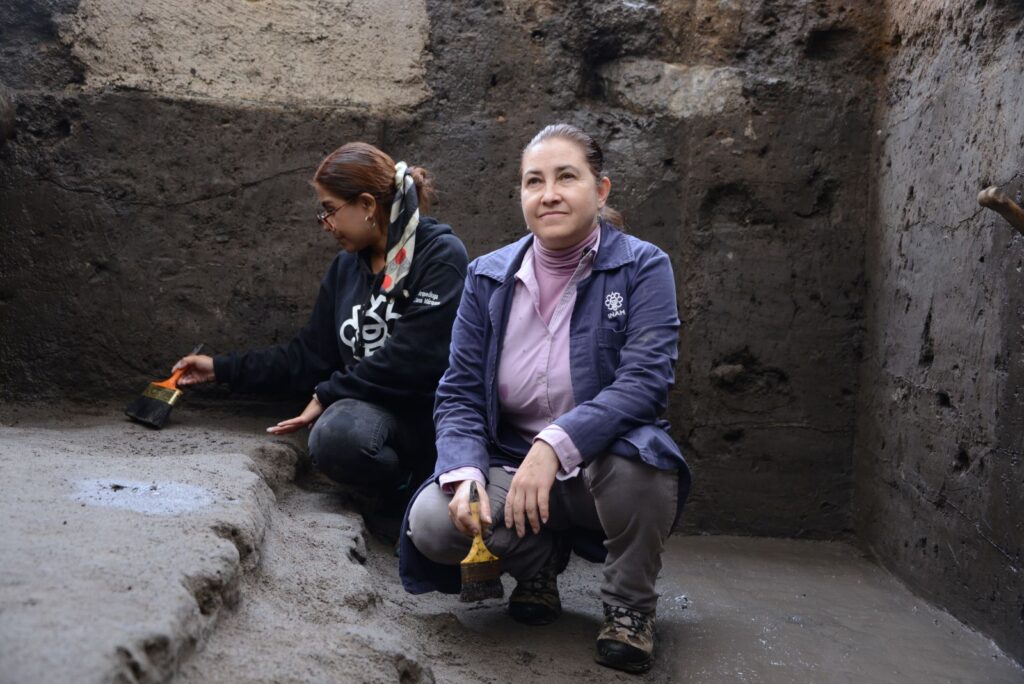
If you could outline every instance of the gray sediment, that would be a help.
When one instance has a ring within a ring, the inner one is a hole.
[[[500,600],[465,606],[454,596],[404,594],[391,544],[368,533],[354,493],[336,486],[307,469],[299,441],[267,437],[262,430],[267,417],[208,409],[175,411],[174,422],[159,433],[118,419],[116,410],[86,414],[56,410],[4,412],[0,451],[0,475],[6,481],[0,554],[4,559],[4,580],[0,590],[0,681],[378,682],[565,681],[634,681],[630,676],[599,667],[591,659],[600,621],[599,566],[575,558],[560,580],[565,614],[551,627],[530,628],[511,621]],[[854,547],[842,542],[697,536],[670,539],[659,584],[658,662],[643,681],[1018,682],[1024,671],[988,639],[920,599]],[[85,478],[125,486],[107,496],[130,491],[130,483],[177,482],[209,493],[208,504],[188,511],[142,512],[75,499],[76,485]]]
[[[286,442],[266,441],[251,416],[281,419],[262,404],[208,416],[226,392],[192,393],[182,416],[203,416],[162,433],[129,430],[105,413],[81,414],[98,401],[125,404],[200,340],[216,351],[267,346],[287,339],[305,323],[322,274],[338,249],[315,224],[308,180],[324,154],[347,140],[364,140],[434,172],[441,199],[435,210],[477,257],[523,235],[516,171],[521,146],[545,123],[578,123],[604,144],[613,194],[631,232],[662,247],[673,261],[682,326],[675,384],[666,415],[696,477],[682,532],[848,542],[874,557],[914,592],[989,636],[1020,662],[1024,643],[1024,241],[1000,216],[977,205],[977,191],[994,183],[1019,202],[1024,194],[1023,6],[1019,0],[880,2],[875,0],[481,1],[398,0],[126,3],[119,0],[12,0],[0,3],[0,401],[6,416],[3,497],[6,602],[0,623],[19,626],[0,645],[3,661],[31,667],[61,660],[67,643],[95,644],[112,624],[132,635],[120,660],[82,659],[83,669],[156,679],[184,662],[237,593],[278,505],[267,491],[304,497]],[[171,515],[94,505],[65,496],[89,479],[94,500],[120,505],[153,503],[176,487],[200,487],[211,502]],[[157,629],[126,577],[163,567],[157,588],[176,613]],[[437,677],[491,676],[462,666],[457,650],[428,652]],[[90,576],[125,613],[95,602],[76,578]],[[46,636],[61,646],[29,656],[18,646]],[[16,417],[24,402],[56,406],[29,419]],[[437,627],[487,650],[442,616]],[[420,603],[389,589],[387,596],[415,613]],[[75,536],[47,541],[66,519]],[[345,613],[362,626],[369,613]],[[31,596],[22,590],[49,577]],[[55,557],[64,569],[43,571]]]

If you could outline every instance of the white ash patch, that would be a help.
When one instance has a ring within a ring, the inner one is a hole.
[[[209,506],[214,503],[214,497],[206,489],[178,482],[147,482],[126,480],[117,478],[84,479],[78,482],[73,497],[77,501],[92,505],[126,509],[150,515],[176,515],[189,512]]]

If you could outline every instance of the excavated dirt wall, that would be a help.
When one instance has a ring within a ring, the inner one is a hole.
[[[1022,416],[1022,239],[974,202],[978,189],[992,182],[1022,189],[1022,7],[1019,0],[908,3],[703,0],[553,3],[543,0],[383,3],[160,2],[134,6],[109,0],[11,0],[0,6],[0,398],[9,402],[130,397],[199,339],[217,351],[283,341],[302,324],[334,247],[315,225],[308,179],[321,156],[346,140],[363,139],[434,171],[442,196],[436,215],[453,225],[475,257],[523,234],[515,188],[519,149],[544,124],[565,119],[591,130],[605,145],[616,204],[633,232],[662,246],[674,259],[684,326],[670,418],[696,473],[686,531],[833,537],[855,531],[883,562],[916,589],[1024,658]]]
[[[879,128],[882,135],[876,182],[879,217],[869,237],[867,326],[856,454],[856,531],[883,562],[917,590],[967,622],[988,631],[1011,655],[1024,659],[1024,328],[1024,238],[993,212],[978,207],[977,191],[991,184],[1001,185],[1020,203],[1024,182],[1024,95],[1019,84],[1024,62],[1024,3],[1004,1],[892,3],[885,31],[893,53],[887,70]]]
[[[322,155],[345,140],[364,139],[435,172],[442,196],[436,215],[454,225],[474,256],[517,238],[523,231],[515,189],[519,149],[540,126],[560,119],[579,123],[605,143],[615,205],[624,211],[631,231],[664,247],[675,263],[684,331],[670,418],[699,479],[686,520],[688,530],[833,537],[850,530],[851,463],[857,366],[863,321],[863,236],[867,227],[873,82],[879,66],[875,15],[870,2],[534,2],[400,3],[381,13],[353,3],[328,11],[323,3],[158,3],[137,7],[106,0],[16,2],[0,7],[5,82],[14,105],[13,135],[0,150],[0,244],[1,393],[8,400],[130,396],[200,339],[217,351],[282,341],[302,324],[333,248],[312,220],[313,196],[306,182]]]

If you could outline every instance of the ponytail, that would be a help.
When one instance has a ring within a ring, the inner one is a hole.
[[[416,166],[409,166],[409,172],[413,178],[416,187],[420,210],[422,214],[428,213],[430,208],[435,202],[436,194],[432,176],[428,170],[422,167]]]

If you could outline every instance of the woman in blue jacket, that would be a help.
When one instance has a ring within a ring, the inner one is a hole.
[[[408,511],[401,552],[401,575],[408,592],[459,591],[459,564],[475,531],[468,505],[470,482],[479,481],[486,543],[518,583],[509,600],[510,616],[528,624],[547,624],[561,615],[556,576],[565,568],[571,551],[605,564],[601,589],[605,620],[597,639],[596,661],[615,668],[642,673],[652,662],[657,577],[665,540],[677,521],[690,486],[688,469],[662,418],[677,359],[678,329],[674,279],[669,259],[659,248],[616,229],[617,214],[605,205],[612,185],[603,172],[602,150],[592,138],[574,126],[559,124],[542,129],[524,149],[521,170],[521,205],[530,235],[471,263],[454,327],[449,365],[438,389],[435,409],[438,461],[433,477],[421,487]]]
[[[311,398],[302,413],[267,429],[274,435],[311,427],[309,443],[313,464],[335,481],[367,486],[389,494],[412,474],[418,482],[434,469],[432,406],[437,383],[447,365],[451,327],[461,294],[468,259],[464,246],[448,226],[419,215],[430,199],[431,185],[427,171],[398,162],[372,145],[355,142],[341,146],[322,161],[311,181],[321,205],[316,220],[342,247],[323,278],[309,322],[291,341],[267,349],[225,354],[214,357],[195,355],[182,358],[174,368],[187,367],[181,385],[213,381],[229,383],[234,391],[299,394]]]

